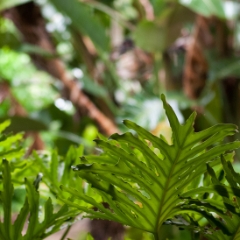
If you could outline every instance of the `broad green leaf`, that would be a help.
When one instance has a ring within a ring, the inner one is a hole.
[[[0,11],[13,7],[15,7],[15,6],[29,2],[31,0],[1,0],[0,5]]]
[[[42,122],[28,117],[15,116],[8,118],[11,120],[11,124],[8,128],[8,132],[14,131],[12,132],[30,131],[41,131],[48,130],[48,129],[47,125]]]
[[[105,52],[109,50],[109,41],[105,33],[104,29],[98,21],[94,18],[86,5],[76,0],[71,0],[67,1],[63,0],[51,0],[51,2],[55,5],[58,10],[65,14],[71,19],[73,26],[84,34],[85,34],[90,37],[90,38],[96,46],[100,51]]]
[[[139,23],[133,34],[134,41],[135,41],[137,46],[144,50],[152,53],[157,52],[163,51],[165,49],[166,45],[166,28],[165,30],[163,26],[158,26],[156,23],[144,20],[143,21]]]
[[[130,129],[134,130],[137,134],[136,136],[129,132],[121,135],[115,134],[111,136],[109,140],[96,140],[97,144],[102,148],[105,154],[99,156],[99,164],[96,158],[90,157],[88,162],[88,157],[82,158],[85,162],[76,166],[74,170],[77,171],[80,177],[88,181],[98,194],[102,195],[102,201],[109,203],[109,209],[105,208],[94,199],[72,188],[63,186],[63,190],[71,194],[73,197],[81,199],[99,209],[99,211],[94,211],[69,200],[64,200],[70,205],[88,213],[88,217],[112,220],[153,233],[157,239],[160,228],[166,220],[182,213],[187,213],[181,206],[183,202],[179,195],[188,189],[190,183],[201,176],[206,170],[205,163],[214,164],[220,162],[219,156],[227,151],[232,151],[240,146],[240,142],[223,143],[224,138],[228,136],[236,133],[236,126],[232,124],[219,124],[200,132],[194,132],[193,126],[196,115],[194,112],[188,119],[185,124],[181,125],[171,107],[166,101],[164,96],[162,96],[163,103],[172,131],[172,144],[167,143],[163,138],[156,137],[141,127],[130,121],[124,121],[124,124]],[[116,164],[106,164],[112,156],[113,161],[118,160]],[[105,163],[103,159],[107,155]],[[196,208],[195,212],[200,212]],[[216,221],[214,217],[211,221]]]
[[[179,0],[179,3],[191,9],[195,12],[199,14],[207,17],[216,16],[220,18],[226,18],[226,16],[224,10],[224,1],[222,0],[200,0],[202,1],[196,0]]]

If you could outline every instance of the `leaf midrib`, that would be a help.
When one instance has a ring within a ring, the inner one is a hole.
[[[163,193],[160,203],[160,205],[157,217],[157,224],[155,228],[156,228],[156,233],[158,232],[160,227],[161,227],[161,217],[166,211],[165,209],[162,213],[162,211],[165,201],[166,194],[163,194],[165,193],[167,193],[169,189],[168,188],[169,185],[171,181],[171,176],[172,176],[176,165],[177,165],[179,157],[181,156],[181,148],[184,144],[191,128],[189,127],[181,144],[180,144],[179,140],[176,133],[175,136],[176,136],[175,138],[178,145],[178,151],[176,155],[176,159],[173,164],[169,173],[169,175],[166,182],[165,188],[163,189]],[[177,133],[178,133],[174,126],[171,126],[174,131],[172,132]],[[170,160],[172,159],[167,159]],[[161,216],[159,215],[161,214]]]

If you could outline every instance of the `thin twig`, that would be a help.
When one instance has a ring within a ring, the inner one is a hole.
[[[60,240],[64,240],[67,235],[69,232],[72,226],[72,224],[68,226],[64,232]]]

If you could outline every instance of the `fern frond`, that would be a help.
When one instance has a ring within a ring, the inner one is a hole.
[[[123,122],[128,128],[135,131],[137,135],[128,132],[122,135],[116,134],[112,135],[108,141],[100,140],[96,141],[98,145],[104,152],[102,155],[94,157],[83,157],[84,164],[80,164],[75,167],[75,171],[78,171],[79,176],[91,184],[102,197],[103,201],[109,203],[109,209],[105,208],[92,198],[81,193],[74,189],[63,186],[63,190],[69,193],[76,198],[80,198],[99,209],[99,211],[94,211],[88,208],[80,206],[73,201],[65,200],[68,204],[88,213],[88,217],[112,220],[153,233],[157,237],[160,228],[164,222],[168,219],[185,211],[181,207],[184,201],[178,196],[188,189],[192,181],[200,177],[206,170],[206,162],[212,162],[212,165],[220,164],[220,160],[219,156],[227,151],[232,151],[240,146],[240,142],[223,143],[223,139],[228,136],[236,133],[236,126],[232,124],[219,124],[200,132],[195,132],[193,127],[196,113],[191,115],[185,124],[181,125],[171,107],[166,101],[164,96],[162,96],[163,103],[172,131],[172,144],[168,143],[163,137],[156,137],[141,127],[130,121],[127,120]]]
[[[221,155],[221,161],[226,181],[225,183],[220,182],[217,176],[216,172],[211,166],[207,165],[207,169],[208,173],[211,177],[212,184],[209,186],[197,188],[190,191],[185,192],[181,197],[188,199],[182,207],[188,211],[191,209],[194,211],[198,211],[202,215],[208,220],[212,227],[211,235],[206,234],[209,239],[222,240],[235,240],[240,239],[240,174],[235,171],[230,161],[226,161],[225,157]],[[208,198],[201,198],[202,194],[207,192],[209,194],[210,194]],[[206,213],[212,213],[207,215]]]
[[[51,198],[46,201],[44,208],[44,220],[42,221],[39,220],[39,202],[40,200],[39,193],[36,189],[32,183],[25,179],[25,185],[27,191],[25,201],[22,208],[17,217],[14,223],[12,225],[12,199],[14,190],[12,182],[9,162],[7,160],[3,160],[2,165],[2,180],[3,188],[0,194],[0,202],[2,206],[3,218],[1,216],[0,227],[0,239],[13,240],[36,240],[43,239],[46,237],[59,230],[60,228],[68,219],[77,215],[76,211],[69,211],[67,206],[63,205],[56,213],[54,213]],[[26,221],[28,224],[25,235],[21,235]],[[49,231],[46,231],[51,228],[53,228]]]

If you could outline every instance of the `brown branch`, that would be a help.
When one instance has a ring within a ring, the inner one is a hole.
[[[35,54],[30,54],[31,58],[35,65],[39,68],[47,72],[54,77],[61,81],[68,92],[68,96],[75,106],[79,108],[82,111],[86,112],[88,116],[94,120],[102,131],[107,135],[110,135],[118,131],[116,125],[97,108],[89,98],[89,97],[85,95],[76,82],[67,75],[65,66],[63,62],[58,58],[48,58]],[[40,8],[33,2],[29,2],[6,11],[4,15],[12,20],[21,33],[25,42],[40,47],[54,55],[56,51],[49,34],[46,30],[45,23],[43,18],[41,14]]]
[[[210,38],[208,33],[209,29],[207,23],[207,19],[201,16],[197,16],[196,24],[194,34],[186,50],[187,50],[184,69],[184,76],[183,83],[184,91],[187,96],[192,99],[197,99],[200,95],[205,85],[207,77],[208,69],[208,64],[203,52],[204,46],[207,42],[211,42],[211,38]]]
[[[196,19],[195,30],[193,34],[192,39],[187,47],[187,51],[185,64],[184,75],[184,90],[187,96],[193,99],[198,98],[205,85],[208,70],[208,66],[203,50],[205,49],[214,48],[219,57],[225,57],[229,55],[232,51],[231,46],[231,36],[229,28],[228,30],[227,22],[219,19],[215,17],[208,18],[198,15]]]
[[[154,10],[152,5],[149,0],[140,0],[140,2],[143,7],[145,11],[146,17],[147,20],[152,21],[153,21],[155,17],[154,14]]]

